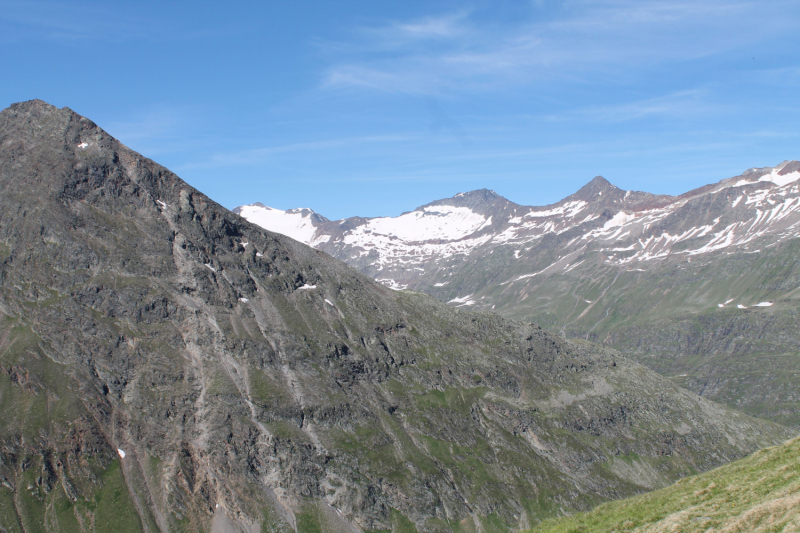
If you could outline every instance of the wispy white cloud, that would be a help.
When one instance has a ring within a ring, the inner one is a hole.
[[[706,0],[683,2],[656,0],[565,1],[562,8],[545,20],[536,17],[533,9],[529,19],[510,26],[482,25],[472,13],[466,12],[388,24],[363,31],[346,47],[330,48],[342,53],[333,59],[324,76],[323,87],[372,89],[392,93],[425,94],[493,90],[533,83],[539,84],[592,73],[622,72],[633,67],[646,67],[669,61],[682,61],[723,52],[793,30],[793,18],[784,16],[784,8],[792,4],[783,1],[769,2]]]
[[[408,23],[398,23],[393,26],[407,37],[420,39],[437,38],[454,38],[462,36],[467,33],[467,29],[464,23],[469,15],[469,11],[462,11],[458,13],[435,17],[428,17]]]

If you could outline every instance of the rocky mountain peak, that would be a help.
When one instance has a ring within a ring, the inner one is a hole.
[[[476,198],[485,200],[490,201],[502,197],[495,192],[495,191],[484,188],[475,190],[462,193],[457,193],[453,198]]]
[[[32,117],[40,117],[60,111],[57,107],[39,99],[35,99],[27,101],[11,104],[7,109],[3,110],[3,113],[15,116],[19,116],[28,115]],[[68,107],[61,110],[70,111]]]
[[[597,176],[571,196],[571,198],[587,201],[597,201],[601,196],[615,193],[625,193],[622,190],[612,184],[602,176]]]
[[[791,161],[786,161],[781,164],[777,167],[779,168],[778,175],[787,175],[791,173],[800,171],[800,161],[793,160]]]
[[[310,208],[294,208],[286,210],[287,213],[295,214],[299,214],[303,216],[307,216],[316,215],[318,214]]]
[[[70,123],[81,123],[81,129],[99,129],[93,122],[79,115],[67,107],[59,108],[41,100],[36,99],[28,101],[15,103],[0,112],[0,125],[6,133],[16,132],[20,138],[34,138],[40,135],[52,134],[57,131],[62,132],[67,129]],[[64,138],[68,143],[72,138]]]
[[[516,207],[517,205],[494,191],[484,188],[467,192],[457,194],[450,198],[435,201],[418,208],[423,210],[427,207],[445,205],[457,207],[466,207],[477,213],[485,215],[490,215],[509,206]]]

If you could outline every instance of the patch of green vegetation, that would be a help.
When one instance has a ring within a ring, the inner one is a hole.
[[[45,355],[39,345],[41,339],[28,327],[15,324],[12,319],[5,319],[0,330],[0,335],[7,331],[7,341],[4,348],[0,353],[0,366],[7,370],[14,366],[12,373],[0,372],[0,410],[3,414],[3,423],[0,427],[0,437],[8,437],[12,429],[31,441],[39,439],[43,430],[47,434],[53,425],[67,422],[75,419],[86,412],[82,404],[68,386],[68,382],[64,379],[63,368]],[[20,361],[25,363],[24,367],[19,366]]]
[[[250,388],[250,395],[253,401],[258,404],[265,405],[283,402],[291,398],[291,394],[287,389],[284,383],[272,378],[268,373],[263,370],[255,369],[251,367],[247,369]]]
[[[98,533],[127,532],[134,533],[143,531],[138,516],[130,500],[118,460],[114,462],[99,477],[98,483],[92,486],[93,494],[88,495],[89,499],[80,498],[77,502],[70,501],[58,480],[49,490],[45,490],[45,486],[37,484],[37,477],[41,469],[40,460],[34,460],[29,468],[17,478],[16,506],[25,532],[49,532],[56,531],[68,533],[85,531],[86,524],[92,524],[91,531]],[[18,530],[13,508],[7,509],[5,500],[0,499],[0,513],[2,513],[2,526],[11,531]]]
[[[89,504],[93,509],[95,516],[94,524],[96,533],[135,533],[143,530],[139,517],[131,500],[123,475],[120,460],[114,460],[104,472],[102,478],[102,490],[95,492],[94,501]]]
[[[489,389],[484,387],[468,388],[461,388],[453,387],[443,391],[435,390],[431,390],[427,391],[423,394],[416,395],[415,400],[417,408],[421,410],[438,409],[446,409],[454,411],[461,414],[469,414],[474,404],[478,399],[483,397]]]
[[[18,519],[16,511],[14,507],[14,493],[9,489],[5,487],[0,487],[0,530],[4,530],[8,533],[24,533]]]
[[[271,422],[265,423],[265,427],[275,436],[279,438],[290,439],[294,440],[300,443],[310,443],[311,441],[310,437],[294,422],[282,420],[277,420]]]
[[[322,521],[319,512],[315,504],[307,504],[303,507],[302,511],[296,514],[296,521],[297,533],[323,533]]]
[[[794,531],[800,528],[800,437],[782,445],[762,450],[748,457],[704,474],[684,479],[667,488],[624,500],[602,504],[591,512],[547,521],[533,529],[531,533],[578,533],[635,531],[642,533],[653,531],[706,531],[763,532]]]
[[[49,512],[55,511],[55,520],[58,526],[48,528],[55,531],[70,532],[80,532],[81,528],[77,518],[75,505],[71,500],[67,498],[61,487],[55,487],[55,496],[48,509]]]
[[[391,515],[392,533],[417,533],[417,529],[413,522],[412,522],[404,515],[395,509],[391,509]]]
[[[17,496],[16,501],[18,510],[24,529],[26,533],[46,533],[43,519],[46,509],[45,493],[36,485],[35,480],[37,476],[35,468],[31,468],[17,478]]]
[[[282,517],[279,512],[272,507],[266,507],[261,510],[262,515],[261,528],[261,533],[293,533],[292,527]]]
[[[404,462],[400,459],[394,444],[394,439],[398,433],[404,431],[400,428],[395,428],[395,435],[387,434],[380,425],[356,427],[354,434],[342,433],[336,439],[338,449],[351,453],[364,459],[364,464],[368,466],[369,470],[400,485],[406,485],[408,481],[408,472]],[[422,452],[417,449],[408,438],[402,440],[402,444],[407,460],[419,466],[421,470],[435,468],[429,462]]]
[[[508,531],[508,527],[496,513],[492,513],[484,517],[481,517],[481,521],[484,533],[504,533]]]
[[[9,247],[5,244],[4,243],[0,243],[0,262],[7,260],[10,256],[10,251]]]
[[[452,526],[449,522],[436,517],[431,517],[426,520],[427,529],[437,532],[453,532]]]

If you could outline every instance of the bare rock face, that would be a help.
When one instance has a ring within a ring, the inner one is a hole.
[[[509,530],[532,525],[543,518],[664,485],[684,475],[713,467],[790,436],[786,428],[751,418],[695,396],[617,354],[550,335],[537,326],[505,320],[488,313],[462,313],[417,292],[393,292],[324,253],[258,227],[219,206],[166,169],[126,148],[85,117],[33,100],[0,112],[0,432],[0,529],[7,531],[344,531],[371,530],[466,531]]]

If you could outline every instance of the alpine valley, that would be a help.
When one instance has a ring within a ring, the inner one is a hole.
[[[468,309],[455,309],[417,291],[393,291],[325,253],[258,226],[220,206],[163,167],[130,150],[85,117],[35,100],[0,111],[0,495],[0,529],[4,532],[287,531],[499,532],[531,527],[546,519],[664,486],[790,438],[796,432],[773,422],[755,419],[683,389],[614,350],[549,333],[538,326]],[[453,220],[441,226],[424,262],[402,256],[415,234],[384,238],[396,248],[365,248],[376,230],[396,221],[345,220],[324,244],[363,255],[360,266],[396,283],[441,289],[437,296],[500,308],[522,317],[547,291],[529,283],[538,278],[567,294],[568,283],[527,270],[540,258],[551,257],[552,269],[571,274],[596,262],[596,305],[566,327],[570,333],[589,321],[617,288],[606,276],[657,276],[654,272],[627,275],[625,269],[652,264],[644,257],[693,249],[677,236],[668,251],[643,239],[642,249],[612,252],[598,249],[614,235],[668,224],[674,199],[618,192],[601,180],[549,211],[518,207],[484,190],[428,206],[400,220]],[[784,188],[755,181],[763,175],[785,180],[781,171],[753,173],[754,184],[729,188],[743,198],[708,192],[709,235],[728,230],[718,240],[747,238],[749,229],[730,221],[738,205],[761,197],[762,214]],[[768,293],[776,306],[747,312],[770,328],[784,302]],[[757,255],[732,254],[723,268],[755,268]],[[572,313],[556,293],[546,323]],[[763,296],[755,284],[735,288],[737,301]],[[635,228],[613,205],[643,210]],[[496,263],[496,275],[475,261],[479,252]],[[608,336],[624,330],[601,324],[590,332]],[[785,255],[788,259],[793,242],[773,232]],[[427,277],[403,275],[401,264],[427,272]],[[663,316],[677,332],[686,318]],[[311,215],[304,217],[330,229],[335,226]],[[680,209],[700,209],[689,198]],[[780,216],[769,210],[768,227]]]
[[[456,307],[494,311],[506,317],[534,322],[570,338],[588,340],[615,348],[685,388],[748,413],[795,427],[800,426],[800,238],[800,161],[787,161],[773,168],[756,168],[676,197],[621,190],[599,176],[571,196],[545,207],[520,206],[488,190],[473,191],[431,203],[397,217],[331,221],[306,209],[282,211],[255,204],[238,207],[234,211],[265,228],[280,231],[343,260],[391,288],[422,291]]]

